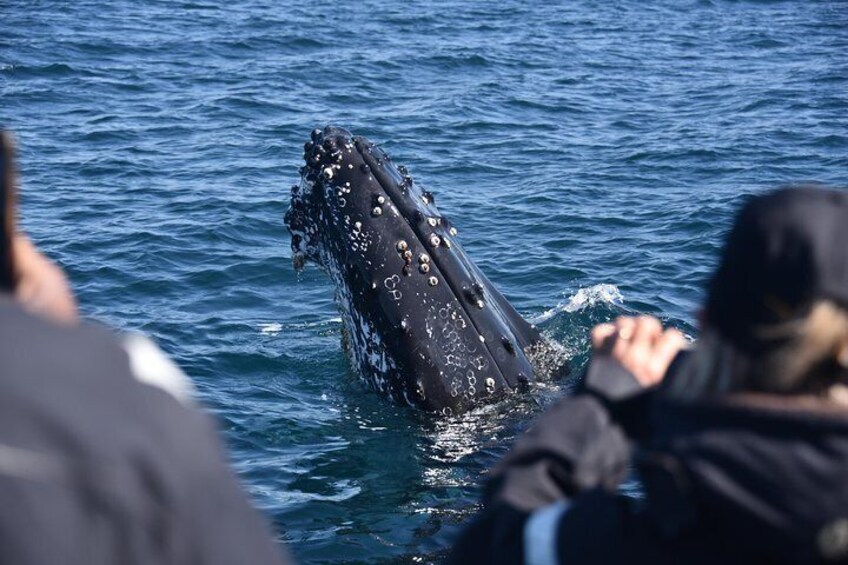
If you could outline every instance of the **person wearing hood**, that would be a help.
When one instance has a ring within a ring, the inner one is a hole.
[[[710,281],[699,341],[688,351],[682,335],[651,318],[621,318],[592,331],[593,355],[579,393],[559,402],[532,426],[491,474],[484,495],[484,509],[462,533],[447,561],[454,563],[578,564],[583,563],[848,563],[848,192],[797,186],[753,197],[743,206],[728,237],[719,266]],[[631,473],[641,485],[639,497],[620,493],[621,481]]]
[[[281,564],[289,560],[261,517],[252,507],[227,463],[213,424],[196,407],[190,381],[150,340],[138,335],[119,340],[112,333],[79,320],[76,303],[63,271],[43,255],[16,225],[15,203],[16,183],[10,136],[0,130],[0,562],[21,565],[61,564]]]

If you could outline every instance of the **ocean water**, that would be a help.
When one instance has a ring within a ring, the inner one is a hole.
[[[809,181],[848,186],[848,2],[715,0],[530,2],[443,1],[319,3],[260,0],[134,0],[57,2],[5,0],[0,6],[0,122],[18,132],[23,178],[23,223],[37,242],[68,271],[86,317],[152,335],[190,373],[208,409],[218,418],[240,479],[297,558],[306,563],[429,562],[442,556],[463,520],[474,513],[484,473],[544,405],[567,393],[570,383],[549,386],[460,418],[443,420],[391,405],[365,388],[350,371],[340,344],[340,322],[328,279],[316,268],[294,273],[283,216],[308,132],[316,126],[340,124],[380,142],[421,184],[437,193],[440,210],[452,218],[470,255],[516,307],[572,351],[577,367],[585,362],[591,324],[625,313],[651,313],[694,336],[697,306],[735,208],[749,195],[788,183]]]

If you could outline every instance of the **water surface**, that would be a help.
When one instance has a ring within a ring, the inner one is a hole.
[[[54,2],[6,0],[0,7],[0,121],[17,130],[22,153],[24,223],[36,240],[68,270],[86,315],[121,328],[148,331],[185,367],[220,422],[241,480],[301,561],[315,563],[429,561],[443,553],[461,521],[475,511],[479,481],[539,407],[523,397],[452,421],[435,420],[376,398],[351,374],[340,346],[340,324],[327,277],[313,268],[296,277],[282,220],[308,131],[332,122],[379,140],[422,184],[438,194],[439,207],[459,226],[464,247],[515,306],[574,352],[578,366],[584,362],[590,325],[623,312],[653,313],[694,335],[694,314],[734,209],[746,196],[786,183],[809,181],[848,186],[848,3],[781,1],[555,2],[485,1],[312,3],[261,0],[103,1]],[[533,392],[546,405],[565,392],[568,383]]]

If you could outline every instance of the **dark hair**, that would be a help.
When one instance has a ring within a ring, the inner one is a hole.
[[[838,356],[848,337],[848,310],[832,301],[819,300],[812,306],[808,315],[801,319],[768,326],[762,326],[756,331],[764,333],[758,337],[765,346],[754,355],[738,348],[707,323],[695,349],[679,367],[673,378],[664,380],[665,390],[675,396],[686,398],[737,392],[748,392],[793,395],[817,395],[832,396],[837,388],[848,389],[848,368]]]
[[[0,130],[0,292],[11,292],[14,287],[14,271],[12,251],[11,247],[12,237],[14,207],[13,203],[14,195],[14,174],[13,155],[10,136],[5,130]]]

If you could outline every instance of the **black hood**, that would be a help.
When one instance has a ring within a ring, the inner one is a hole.
[[[683,536],[693,528],[712,533],[718,543],[728,544],[754,561],[804,562],[848,559],[848,412],[823,401],[778,398],[762,395],[744,395],[709,401],[687,402],[657,400],[654,411],[654,435],[639,455],[640,469],[648,496],[648,509],[666,536]]]

